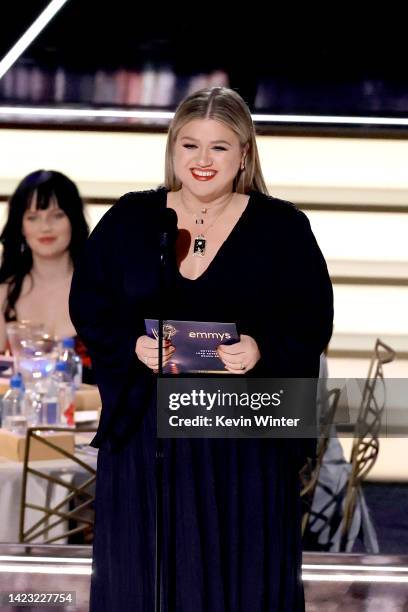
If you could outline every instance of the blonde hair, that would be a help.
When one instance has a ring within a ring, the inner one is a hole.
[[[174,146],[180,129],[190,121],[198,119],[213,119],[222,123],[233,131],[239,139],[242,149],[248,145],[245,161],[245,169],[240,168],[234,181],[233,190],[239,193],[247,194],[251,191],[256,191],[268,194],[261,168],[257,146],[255,128],[248,107],[239,94],[229,88],[221,87],[198,90],[183,100],[178,107],[171,123],[168,133],[165,160],[165,187],[172,192],[181,189],[181,183],[175,174],[173,162]]]

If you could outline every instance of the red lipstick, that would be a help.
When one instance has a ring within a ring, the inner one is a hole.
[[[51,237],[51,236],[49,237],[44,237],[37,239],[43,244],[49,244],[53,243],[56,239],[56,237]]]
[[[194,168],[193,168],[189,171],[191,171],[193,178],[199,181],[207,181],[211,180],[216,176],[217,172],[218,171],[210,170],[205,170]]]

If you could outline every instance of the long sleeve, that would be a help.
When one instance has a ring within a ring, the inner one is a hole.
[[[269,290],[270,294],[279,293],[279,308],[267,322],[267,326],[262,327],[255,321],[250,324],[261,353],[261,359],[253,374],[259,375],[263,372],[273,372],[275,377],[318,377],[320,353],[326,348],[332,333],[333,309],[333,292],[325,261],[312,232],[307,217],[299,211],[293,209],[290,220],[278,251],[274,251],[275,257],[279,257],[279,273],[274,288]]]
[[[317,244],[306,215],[287,203],[272,201],[270,207],[276,206],[277,212],[273,221],[263,222],[266,228],[272,227],[274,231],[268,238],[265,230],[258,228],[259,240],[267,241],[270,246],[270,264],[263,267],[264,288],[267,298],[259,304],[259,318],[245,322],[245,331],[256,340],[261,354],[261,358],[249,375],[255,377],[294,378],[318,378],[320,355],[327,345],[332,333],[333,311],[333,292],[325,260]],[[316,439],[293,439],[284,441],[299,468],[303,466],[306,458],[315,456]],[[273,271],[269,276],[269,270]]]
[[[124,290],[129,246],[127,242],[127,232],[129,228],[124,210],[138,204],[130,201],[132,193],[123,198],[107,212],[88,239],[83,255],[75,269],[70,294],[70,315],[79,336],[88,348],[95,371],[96,380],[102,397],[102,413],[98,432],[93,441],[93,446],[98,446],[108,437],[120,439],[125,434],[127,426],[142,416],[153,383],[151,373],[135,356],[135,346],[137,337],[144,334],[143,318],[137,308],[137,303],[129,299]]]

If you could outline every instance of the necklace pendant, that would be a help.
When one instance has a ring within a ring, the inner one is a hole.
[[[201,234],[194,239],[193,252],[193,257],[204,257],[205,255],[206,245],[206,241],[205,237]]]

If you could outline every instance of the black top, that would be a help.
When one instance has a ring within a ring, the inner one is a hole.
[[[318,377],[319,357],[331,337],[333,311],[332,290],[325,262],[314,238],[307,217],[290,203],[258,193],[253,192],[243,214],[209,266],[199,279],[192,281],[184,278],[177,271],[174,281],[183,288],[183,300],[175,299],[179,291],[169,292],[164,315],[159,298],[160,215],[166,205],[167,189],[160,189],[126,194],[107,212],[89,237],[82,260],[75,270],[70,297],[70,314],[79,335],[89,349],[102,397],[103,407],[99,429],[93,444],[100,445],[104,440],[119,441],[137,422],[141,415],[130,412],[125,407],[130,396],[142,407],[154,387],[155,376],[136,357],[134,351],[136,339],[145,333],[144,319],[162,317],[190,320],[219,321],[235,321],[240,332],[253,336],[260,348],[261,359],[250,375],[277,377]]]
[[[144,318],[166,318],[212,321],[236,321],[239,330],[256,338],[262,357],[250,375],[317,377],[320,354],[330,338],[332,319],[332,294],[326,266],[304,215],[288,203],[254,193],[237,224],[203,275],[194,281],[183,278],[174,268],[171,288],[160,305],[158,298],[160,215],[166,205],[166,190],[161,190],[125,195],[105,216],[90,237],[84,259],[76,269],[71,294],[71,317],[91,351],[103,402],[102,418],[94,444],[100,446],[97,476],[96,523],[91,599],[91,612],[141,612],[154,609],[156,415],[155,410],[155,375],[134,356],[136,338],[144,333]],[[306,441],[266,439],[163,439],[163,506],[162,523],[164,612],[304,612],[304,602],[301,578],[300,499],[298,471],[306,452]]]

